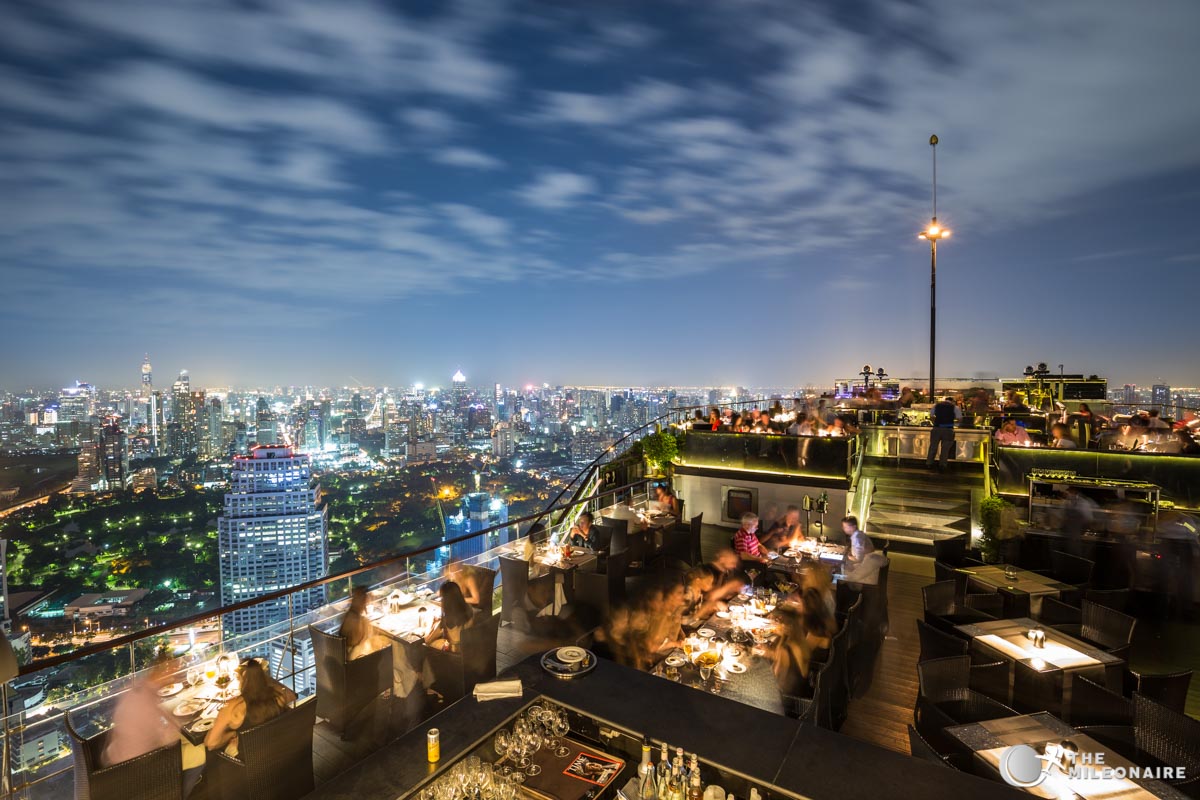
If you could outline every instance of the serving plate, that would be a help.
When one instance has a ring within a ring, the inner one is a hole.
[[[565,663],[558,658],[558,652],[563,648],[557,648],[547,651],[541,658],[541,666],[548,673],[557,678],[568,680],[580,678],[592,672],[596,667],[598,659],[591,651],[584,650],[584,657],[581,661],[574,663]]]

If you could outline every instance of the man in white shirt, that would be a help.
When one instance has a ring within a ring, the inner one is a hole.
[[[874,546],[871,540],[865,533],[858,529],[858,522],[855,516],[845,516],[842,521],[842,529],[848,540],[849,545],[846,556],[847,565],[856,565],[862,562],[868,554],[874,552]]]

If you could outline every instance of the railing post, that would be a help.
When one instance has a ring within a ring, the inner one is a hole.
[[[291,688],[293,692],[298,695],[296,688],[296,674],[297,670],[296,661],[296,652],[294,634],[294,594],[288,594],[288,618],[289,628],[287,644],[287,651],[290,655],[291,667]]]
[[[130,673],[136,672],[135,660],[134,643],[130,642],[128,646],[129,652]]]

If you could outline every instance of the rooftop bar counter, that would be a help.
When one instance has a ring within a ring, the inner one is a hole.
[[[594,797],[616,797],[616,790],[635,774],[643,736],[654,742],[656,761],[659,741],[699,755],[706,781],[722,786],[744,800],[755,787],[764,798],[854,798],[902,796],[930,799],[971,797],[975,800],[1014,799],[1019,793],[1006,786],[878,748],[844,736],[600,659],[594,671],[577,680],[562,680],[543,672],[536,655],[514,666],[502,678],[518,677],[523,681],[524,697],[479,702],[468,695],[319,789],[311,797],[326,800],[395,800],[413,795],[469,753],[486,757],[493,734],[538,698],[546,698],[571,711],[571,738],[625,760],[626,768],[616,783]],[[430,765],[426,757],[426,732],[433,727],[440,731],[441,759]]]
[[[804,436],[758,433],[739,433],[694,429],[687,432],[677,463],[689,467],[775,473],[804,478],[833,480],[846,482],[853,471],[853,462],[858,442],[855,436]]]

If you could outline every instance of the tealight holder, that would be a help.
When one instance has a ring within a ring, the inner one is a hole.
[[[1045,632],[1041,627],[1030,629],[1027,633],[1027,637],[1033,644],[1034,648],[1044,648],[1046,639]]]

